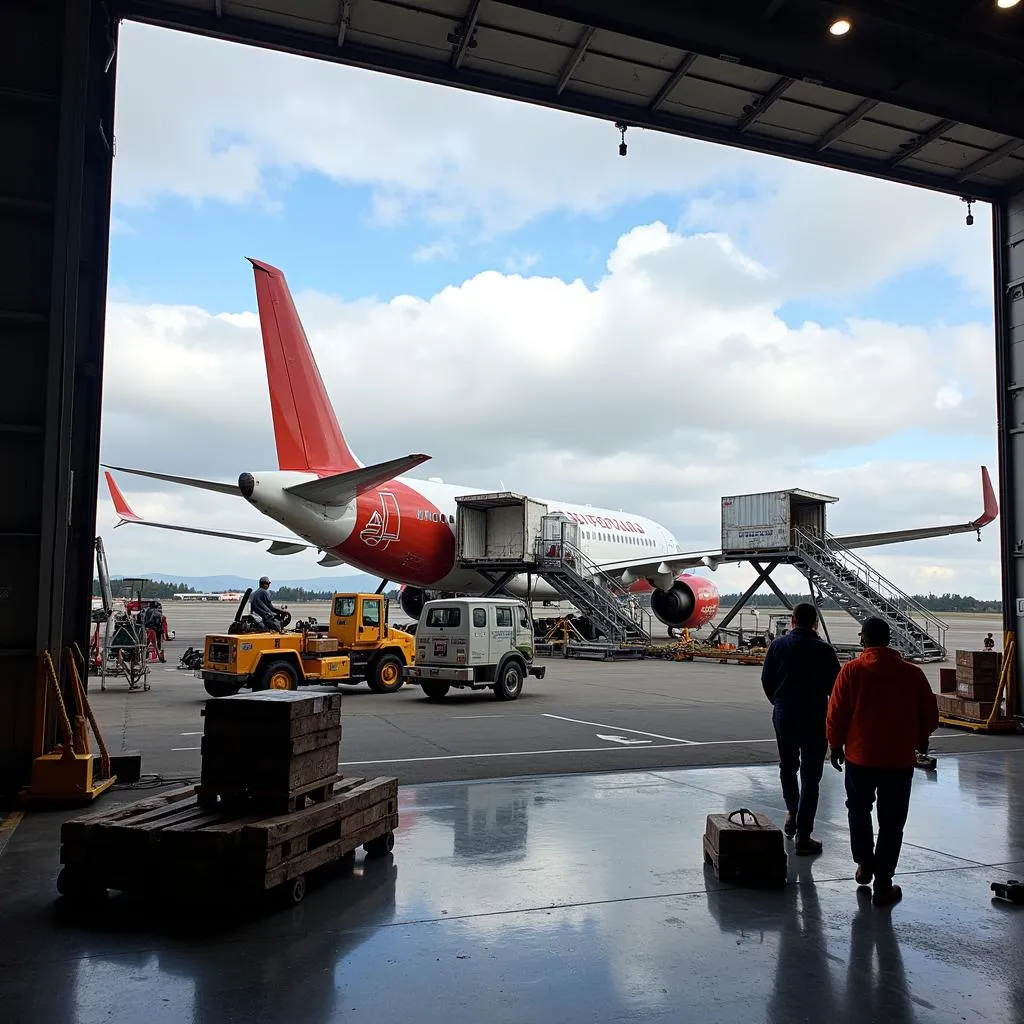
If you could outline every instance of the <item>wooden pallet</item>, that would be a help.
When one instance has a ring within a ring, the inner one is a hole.
[[[381,856],[391,851],[398,822],[397,779],[382,777],[367,781],[361,778],[338,780],[321,802],[284,814],[269,816],[264,812],[239,815],[230,808],[204,808],[198,801],[195,786],[67,821],[61,828],[61,872],[56,884],[60,893],[71,898],[96,898],[111,888],[174,900],[244,899],[277,890],[294,903],[303,899],[307,873],[333,864],[343,870],[354,864],[355,852],[362,845],[368,856]]]

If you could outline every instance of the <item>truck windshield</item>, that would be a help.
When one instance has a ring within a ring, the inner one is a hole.
[[[427,616],[426,624],[428,628],[449,627],[455,627],[460,625],[461,621],[461,608],[457,607],[437,607],[429,610]]]
[[[335,598],[334,613],[337,617],[346,618],[350,617],[354,615],[356,602],[353,596]]]

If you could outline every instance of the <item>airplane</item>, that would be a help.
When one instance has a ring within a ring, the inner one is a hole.
[[[340,428],[284,275],[278,268],[249,257],[253,269],[277,453],[278,470],[241,472],[235,484],[125,467],[105,466],[108,488],[121,525],[134,524],[249,542],[269,542],[268,553],[283,556],[311,549],[325,554],[318,564],[328,567],[344,564],[400,585],[402,611],[417,621],[426,601],[446,594],[484,595],[494,584],[485,575],[457,567],[455,529],[458,496],[488,493],[482,489],[405,476],[431,456],[414,453],[369,467],[357,459]],[[634,593],[649,592],[653,616],[672,629],[697,629],[714,619],[721,598],[715,583],[691,569],[715,569],[729,558],[719,551],[681,552],[672,531],[649,518],[632,513],[539,498],[553,515],[560,513],[578,524],[583,555]],[[262,513],[291,532],[287,536],[216,530],[143,519],[130,508],[109,470],[243,498]],[[864,547],[979,530],[995,519],[998,509],[987,469],[982,467],[984,511],[980,518],[966,523],[828,539],[834,547]],[[544,580],[515,577],[504,587],[510,595],[542,601],[559,600],[562,596]]]

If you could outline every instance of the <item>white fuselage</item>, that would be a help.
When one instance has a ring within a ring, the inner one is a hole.
[[[327,509],[284,491],[284,487],[316,478],[315,474],[273,471],[253,474],[256,485],[249,500],[257,509],[309,542],[365,573],[384,576],[394,582],[422,586],[423,580],[404,579],[374,556],[377,548],[359,543],[355,532],[358,516],[357,501]],[[664,526],[646,517],[627,512],[540,498],[550,513],[562,512],[579,525],[579,543],[585,555],[595,563],[645,560],[679,551],[676,539]],[[391,521],[388,529],[396,533],[395,544],[418,555],[428,555],[427,548],[439,550],[453,546],[431,538],[444,528],[454,539],[458,496],[488,493],[482,489],[400,477],[391,488],[398,496],[399,522]],[[485,592],[492,583],[477,572],[457,569],[452,558],[438,565],[431,588],[468,593]],[[541,600],[556,598],[558,593],[541,581],[531,581],[532,596]],[[526,577],[514,579],[507,587],[511,593],[527,596]],[[390,485],[382,485],[378,490],[387,491]]]

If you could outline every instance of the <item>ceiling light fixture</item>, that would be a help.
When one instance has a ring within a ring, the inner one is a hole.
[[[831,23],[829,27],[829,32],[834,36],[842,36],[848,33],[852,27],[852,23],[847,18],[838,18]]]
[[[1009,9],[1017,6],[1020,2],[1020,0],[996,0],[996,7],[1002,9]]]

